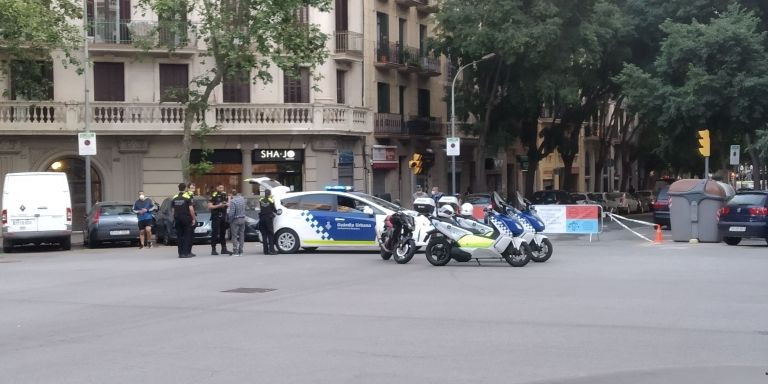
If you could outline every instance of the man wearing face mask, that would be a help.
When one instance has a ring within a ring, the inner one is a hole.
[[[150,199],[146,197],[143,191],[139,191],[139,199],[134,203],[133,212],[137,214],[138,219],[139,237],[139,250],[145,247],[152,248],[152,236],[153,212],[155,208],[154,202]]]

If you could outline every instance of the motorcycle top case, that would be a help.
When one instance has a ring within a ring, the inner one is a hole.
[[[414,210],[419,213],[423,215],[430,215],[434,214],[436,205],[433,199],[426,197],[421,197],[423,198],[418,198],[414,200]]]

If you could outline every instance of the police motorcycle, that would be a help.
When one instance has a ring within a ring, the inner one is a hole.
[[[519,220],[526,229],[526,232],[534,234],[531,238],[527,240],[532,251],[531,259],[535,262],[545,262],[552,256],[553,250],[553,245],[546,235],[542,233],[545,229],[545,225],[543,221],[537,214],[533,205],[517,191],[516,194],[516,200],[522,210],[501,201],[505,207],[508,215]]]
[[[525,231],[518,221],[501,213],[501,206],[494,201],[493,206],[494,212],[489,212],[489,220],[492,229],[492,233],[482,236],[460,227],[454,217],[455,211],[452,204],[446,204],[438,209],[438,216],[430,218],[435,229],[428,233],[429,239],[425,252],[428,262],[435,266],[444,266],[452,259],[461,262],[503,259],[512,266],[517,267],[525,266],[530,260],[531,251],[527,242],[519,236]]]
[[[407,264],[413,257],[417,248],[413,236],[415,228],[415,222],[414,217],[402,211],[399,211],[387,216],[384,220],[384,229],[379,238],[379,244],[382,259],[389,260],[394,254],[394,260],[399,264]]]

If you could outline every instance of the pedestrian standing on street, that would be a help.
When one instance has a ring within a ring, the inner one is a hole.
[[[152,248],[152,234],[153,214],[154,208],[155,210],[154,202],[146,197],[143,191],[139,191],[139,199],[135,201],[133,208],[133,212],[137,214],[139,233],[139,250],[145,247]]]
[[[212,246],[211,255],[216,255],[220,254],[216,250],[217,243],[221,245],[221,255],[231,255],[226,246],[227,214],[227,205],[229,199],[225,191],[224,185],[219,184],[216,189],[211,195],[208,203],[208,207],[211,212],[212,227],[211,248]]]
[[[274,238],[274,226],[273,222],[277,211],[274,203],[274,199],[271,195],[271,191],[266,189],[264,197],[259,200],[260,209],[259,214],[259,225],[264,254],[277,254],[277,250],[275,249]]]
[[[178,244],[178,258],[188,258],[196,256],[191,252],[192,246],[192,237],[193,229],[196,224],[196,220],[194,208],[189,190],[183,182],[178,185],[179,193],[174,196],[171,203]]]
[[[232,248],[234,256],[238,257],[242,256],[245,236],[246,214],[245,216],[246,202],[241,193],[238,193],[231,197],[227,215],[230,223],[230,231],[232,235]]]
[[[432,189],[432,196],[431,196],[434,200],[437,206],[438,204],[439,206],[438,201],[445,195],[441,192],[440,192],[438,187],[436,186],[435,185]]]

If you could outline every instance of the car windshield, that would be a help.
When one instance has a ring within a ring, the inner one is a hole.
[[[393,211],[400,211],[404,209],[404,208],[395,204],[374,196],[370,195],[360,192],[352,192],[352,194],[363,199],[370,201],[380,206]]]
[[[601,194],[595,193],[589,193],[588,195],[589,199],[596,201],[602,201],[602,197]]]
[[[587,196],[583,194],[572,194],[572,197],[577,200],[587,200]]]
[[[464,200],[465,203],[469,203],[475,205],[491,204],[490,203],[490,196],[484,195],[468,195]]]
[[[132,210],[133,207],[130,205],[104,205],[106,206],[101,206],[100,213],[101,216],[130,215],[135,213]]]
[[[729,205],[752,206],[763,206],[765,202],[766,194],[737,194],[730,200]]]
[[[208,199],[204,198],[195,198],[194,197],[193,202],[195,213],[209,213],[208,204]]]
[[[668,192],[668,188],[664,188],[660,190],[657,197],[657,200],[667,200],[669,199]]]

